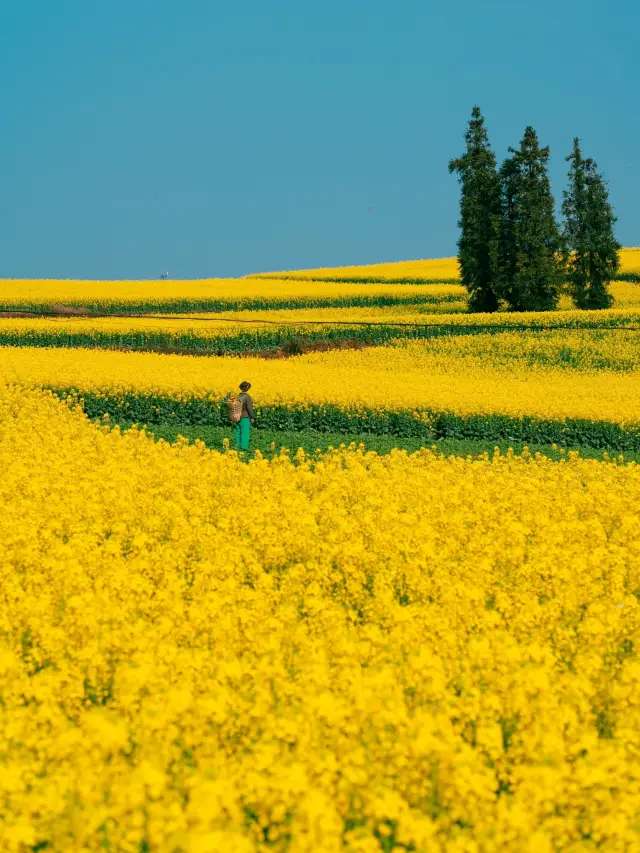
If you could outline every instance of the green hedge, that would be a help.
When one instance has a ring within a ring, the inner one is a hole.
[[[415,437],[425,441],[444,438],[475,439],[543,444],[557,443],[563,446],[579,445],[622,451],[640,451],[640,425],[623,428],[619,424],[581,419],[549,420],[527,416],[517,417],[496,414],[484,415],[458,415],[450,412],[421,410],[425,421],[418,420],[406,411],[369,410],[341,408],[334,405],[313,405],[297,408],[280,404],[256,407],[257,424],[273,430],[310,431]],[[114,395],[104,394],[79,394],[73,389],[52,389],[59,396],[79,400],[89,418],[99,418],[106,414],[115,419],[150,425],[175,422],[191,426],[205,424],[214,426],[228,424],[227,410],[224,401],[212,398],[189,398],[177,400],[168,396],[137,394]]]

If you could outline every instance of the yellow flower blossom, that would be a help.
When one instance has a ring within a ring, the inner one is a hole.
[[[236,454],[209,451],[202,445],[155,443],[140,429],[125,433],[98,425],[44,391],[2,387],[0,391],[0,698],[0,848],[4,853],[129,851],[326,853],[397,850],[489,853],[599,849],[620,853],[638,848],[640,716],[640,469],[634,464],[496,454],[475,460],[444,457],[428,450],[379,456],[356,446],[309,457],[286,454],[242,463]]]

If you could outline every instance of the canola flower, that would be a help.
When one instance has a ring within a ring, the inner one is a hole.
[[[396,285],[383,283],[376,285],[351,284],[316,281],[300,282],[248,278],[244,279],[217,279],[186,281],[97,281],[0,279],[0,311],[55,311],[65,314],[69,309],[99,313],[146,313],[153,312],[174,313],[324,306],[391,305],[411,301],[419,303],[429,299],[430,288],[414,284]],[[438,285],[433,292],[432,301],[440,301],[437,295],[448,285]],[[453,285],[453,293],[458,292],[459,286]]]
[[[447,281],[459,279],[460,275],[457,257],[431,259],[351,266],[267,273],[261,273],[258,277],[271,277],[285,279],[311,279],[333,281],[346,281],[361,280],[378,281],[382,280],[397,281]],[[640,248],[624,248],[619,253],[621,274],[636,273],[640,275]]]
[[[517,333],[508,334],[502,358],[494,335],[398,342],[395,346],[312,354],[274,362],[256,357],[205,357],[65,349],[0,347],[0,380],[28,388],[51,388],[61,395],[79,394],[90,416],[110,415],[139,423],[155,423],[171,420],[191,424],[228,422],[222,400],[246,376],[254,383],[259,422],[271,428],[414,435],[426,440],[443,436],[522,440],[543,443],[556,441],[632,450],[640,445],[640,374],[628,368],[638,352],[637,335],[620,331],[613,343],[595,334],[591,353],[579,335],[559,332],[548,335],[547,349],[534,333],[529,340]],[[625,339],[631,348],[618,364],[614,363],[616,345],[624,352]],[[522,357],[518,357],[518,340],[523,343]],[[579,360],[587,358],[583,370]]]
[[[96,307],[114,305],[169,305],[180,312],[179,304],[191,302],[199,306],[212,302],[256,299],[265,301],[275,297],[290,298],[355,295],[363,291],[347,286],[352,283],[391,283],[395,281],[408,283],[423,281],[436,284],[438,289],[454,287],[459,275],[456,257],[373,265],[257,274],[238,279],[154,280],[121,281],[0,279],[0,307],[5,308],[44,305],[75,305],[92,304]],[[640,272],[640,248],[627,248],[620,251],[620,274]],[[392,294],[397,291],[392,286],[382,289],[368,288],[368,293]],[[412,292],[406,285],[397,292],[406,294]],[[305,282],[305,286],[295,283],[294,277]],[[330,287],[340,283],[342,287]]]
[[[0,848],[5,853],[87,851],[196,853],[424,851],[430,853],[575,853],[595,849],[624,853],[639,850],[640,614],[640,468],[581,459],[575,453],[559,464],[542,457],[445,458],[432,452],[380,456],[352,447],[309,458],[300,453],[249,462],[196,445],[152,443],[143,432],[102,429],[42,392],[0,388],[0,458],[2,466],[0,641]],[[238,501],[239,482],[253,499]]]
[[[257,274],[261,278],[300,279],[310,279],[330,281],[408,281],[424,282],[445,281],[454,281],[460,279],[460,273],[457,257],[430,259],[363,265],[268,273]]]
[[[342,323],[357,322],[422,322],[423,317],[433,313],[446,314],[450,313],[457,314],[467,310],[466,293],[461,285],[435,285],[423,289],[424,300],[420,302],[405,302],[387,306],[300,308],[289,311],[274,309],[250,311],[246,312],[247,318],[254,318],[309,321],[333,321]]]
[[[615,280],[611,282],[608,289],[613,299],[613,304],[614,310],[629,308],[640,308],[640,269],[636,270],[621,271],[621,274],[637,276],[637,280],[633,281]],[[569,294],[565,292],[561,294],[558,306],[559,310],[574,310],[575,306]]]
[[[640,247],[636,247],[634,248],[624,248],[619,252],[620,264],[620,273],[636,273],[640,274]]]
[[[463,314],[465,303],[449,301],[450,297],[457,298],[458,294],[439,292],[419,304],[410,303],[383,307],[362,307],[282,309],[156,316],[0,318],[0,345],[110,348],[242,354],[285,346],[294,341],[310,342],[321,341],[337,342],[346,340],[370,346],[389,342],[394,338],[420,339],[443,335],[473,334],[487,330],[566,329],[597,329],[640,328],[640,309],[629,307],[604,311],[566,310],[546,313],[534,312],[523,313]],[[622,283],[626,287],[635,288],[640,299],[640,286]]]
[[[640,307],[640,256],[639,258],[639,266],[637,270],[632,270],[628,271],[638,273],[638,282],[615,281],[611,282],[609,289],[614,301],[614,308],[619,308]]]
[[[487,326],[497,328],[576,328],[632,326],[640,326],[640,285],[624,282],[612,282],[612,288],[615,298],[620,291],[621,305],[607,310],[582,310],[569,306],[561,310],[545,312],[525,312],[463,313],[463,287],[454,285],[429,288],[429,297],[420,303],[406,302],[386,306],[297,308],[284,310],[273,308],[243,311],[241,315],[233,312],[222,314],[191,314],[190,318],[223,316],[228,318],[273,320],[309,322],[366,323],[413,323],[438,326],[449,324],[453,327],[478,327]],[[451,303],[456,306],[453,312],[450,307]],[[438,301],[432,301],[431,294]]]
[[[446,258],[367,266],[260,274],[237,279],[102,281],[0,279],[0,311],[90,311],[96,313],[140,313],[159,312],[182,313],[214,311],[333,307],[381,307],[394,305],[464,301],[465,290],[460,284],[456,258]],[[640,249],[622,249],[621,254],[621,277],[640,276]],[[639,305],[634,288],[624,287],[630,282],[613,282],[612,292],[619,307]],[[560,307],[570,308],[570,300],[564,296]]]
[[[421,291],[423,298],[420,302],[404,301],[388,305],[354,306],[336,306],[284,309],[266,307],[262,309],[242,311],[242,319],[256,319],[294,321],[378,322],[409,322],[439,324],[449,321],[457,325],[486,325],[511,327],[516,326],[586,328],[590,326],[640,324],[640,285],[624,281],[613,281],[609,287],[614,300],[614,307],[606,310],[577,310],[567,295],[562,296],[558,310],[546,312],[526,312],[466,313],[467,303],[466,290],[462,285],[433,285]],[[232,312],[221,315],[198,314],[190,316],[235,316]]]
[[[493,334],[465,335],[447,335],[433,338],[426,344],[417,347],[399,338],[392,342],[397,354],[402,351],[398,364],[417,367],[425,360],[430,370],[437,359],[436,369],[456,373],[483,373],[489,363],[492,371],[499,371],[525,368],[535,370],[549,368],[588,373],[603,371],[634,373],[640,368],[640,322],[629,329],[617,328],[592,330],[571,328],[530,332],[497,331]]]
[[[568,329],[615,328],[629,326],[640,326],[640,286],[624,282],[613,282],[625,289],[634,289],[625,298],[622,306],[604,310],[584,310],[572,308],[546,312],[525,312],[461,313],[465,303],[458,300],[461,295],[461,285],[429,289],[429,293],[437,294],[437,303],[427,299],[419,303],[407,302],[384,306],[359,306],[248,310],[242,312],[206,313],[180,315],[181,319],[190,320],[223,317],[241,320],[281,321],[287,323],[335,322],[339,324],[362,323],[414,324],[438,327],[450,327],[452,332],[468,328],[513,329]],[[107,318],[105,322],[127,322],[126,318]],[[162,324],[162,320],[148,320],[150,322]],[[141,318],[135,322],[147,322]]]
[[[366,343],[379,343],[403,332],[402,328],[385,328],[385,323],[420,324],[426,313],[446,314],[467,309],[465,303],[460,301],[461,287],[445,287],[420,290],[421,301],[416,304],[412,295],[408,304],[400,303],[386,309],[375,307],[251,310],[157,316],[126,316],[86,317],[70,316],[0,318],[0,345],[29,346],[54,346],[152,349],[162,347],[239,353],[280,346],[295,338],[303,337],[311,340],[355,338]],[[419,335],[420,330],[407,329],[406,334]],[[368,322],[382,327],[369,329],[365,327]],[[351,329],[348,323],[357,323]]]

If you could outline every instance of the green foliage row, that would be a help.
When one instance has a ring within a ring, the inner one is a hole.
[[[363,277],[348,277],[314,276],[312,280],[307,276],[295,274],[284,275],[274,274],[261,274],[251,276],[251,278],[304,281],[318,281],[332,283],[371,284],[382,284],[431,285],[439,284],[454,285],[461,285],[460,277],[450,278],[438,278],[404,277],[398,278],[367,276]]]
[[[321,341],[333,344],[348,341],[364,345],[380,345],[397,338],[422,339],[458,333],[454,323],[443,326],[325,326],[299,326],[245,327],[228,332],[225,328],[217,336],[208,329],[206,335],[190,330],[111,330],[99,329],[83,332],[57,327],[50,330],[24,329],[17,332],[0,329],[0,345],[6,346],[114,349],[131,349],[141,351],[179,352],[188,354],[237,355],[259,352],[264,350],[281,349],[292,354],[303,352],[306,345]],[[462,333],[475,333],[475,328],[463,328]]]
[[[461,294],[426,293],[420,294],[367,294],[363,288],[363,293],[340,296],[302,296],[297,298],[270,296],[233,298],[223,297],[212,299],[167,299],[113,300],[93,299],[71,300],[64,304],[73,309],[85,309],[97,315],[168,314],[188,314],[236,311],[344,307],[383,307],[399,305],[435,305],[461,302]],[[64,312],[52,310],[52,305],[46,302],[26,299],[18,302],[14,300],[4,301],[0,300],[0,311],[22,311],[37,314],[60,314]]]
[[[522,443],[543,444],[556,443],[563,446],[585,446],[623,451],[640,451],[640,426],[629,425],[624,427],[619,424],[581,419],[549,420],[527,416],[517,417],[496,414],[478,415],[461,415],[445,411],[422,411],[420,421],[411,412],[403,411],[340,408],[333,405],[307,405],[298,408],[292,405],[276,405],[256,407],[257,422],[261,427],[281,431],[305,431],[399,436],[431,441],[444,438],[498,441],[517,441]],[[78,399],[90,418],[99,418],[106,414],[115,419],[151,425],[175,422],[192,426],[199,425],[222,426],[229,424],[225,402],[211,397],[196,397],[177,400],[168,396],[149,394],[129,394],[113,395],[108,393],[79,395],[74,389],[52,389],[59,396]]]
[[[460,278],[442,278],[438,279],[418,278],[402,278],[370,277],[314,277],[313,281],[321,281],[333,283],[342,283],[383,284],[432,285],[438,284],[457,285],[463,284]],[[261,274],[252,276],[252,278],[268,279],[309,281],[308,276],[294,275],[279,275]],[[640,272],[632,272],[624,273],[618,271],[615,275],[615,281],[625,281],[633,283],[640,283]],[[565,275],[564,280],[568,283],[569,277]],[[447,301],[443,297],[440,301]]]
[[[267,457],[280,453],[285,447],[293,455],[300,447],[310,456],[317,451],[326,452],[330,447],[337,448],[342,444],[364,445],[366,450],[384,454],[397,450],[405,450],[411,454],[426,446],[447,456],[479,456],[487,452],[492,455],[497,446],[502,456],[511,449],[515,454],[521,455],[526,447],[531,454],[540,453],[554,460],[567,459],[567,450],[577,450],[581,457],[602,460],[617,461],[617,456],[608,456],[607,451],[582,445],[563,448],[550,444],[523,443],[518,441],[444,438],[433,441],[412,437],[364,434],[356,432],[342,433],[335,432],[295,431],[275,430],[262,426],[251,431],[251,454],[256,451]],[[233,450],[235,441],[235,427],[230,424],[223,426],[200,425],[192,426],[174,422],[170,424],[155,424],[148,429],[156,440],[163,440],[173,443],[181,436],[191,441],[201,440],[212,449],[223,451],[226,439]],[[633,461],[640,462],[640,454],[627,452],[623,455],[625,462]],[[129,429],[133,423],[124,421],[119,423],[111,420],[109,425]]]

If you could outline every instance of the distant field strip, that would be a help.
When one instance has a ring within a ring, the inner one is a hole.
[[[93,281],[0,280],[0,311],[65,314],[75,311],[99,314],[184,313],[266,309],[286,309],[320,307],[371,307],[401,304],[446,305],[464,302],[465,290],[459,285],[435,285],[429,288],[419,285],[383,285],[342,284],[308,281],[303,282],[257,279],[222,279],[197,281],[149,281],[115,282]]]
[[[621,250],[620,255],[620,271],[615,277],[620,280],[640,283],[640,248],[626,248]]]
[[[445,284],[455,284],[460,282],[460,278],[452,277],[431,278],[402,276],[398,277],[378,276],[369,275],[365,276],[352,275],[334,276],[318,275],[313,279],[321,282],[344,283],[389,284],[418,284],[422,285]],[[309,276],[298,275],[294,273],[288,274],[277,273],[279,274],[260,274],[254,277],[265,279],[275,278],[287,281],[293,280],[298,281],[309,280]]]
[[[443,258],[387,263],[359,266],[353,266],[267,273],[260,273],[251,277],[274,278],[282,280],[311,280],[337,282],[405,283],[430,284],[441,282],[455,283],[460,281],[460,276],[457,258]]]
[[[464,310],[467,292],[459,282],[456,258],[377,265],[263,274],[239,279],[219,279],[167,281],[0,280],[0,311],[45,314],[91,313],[97,314],[185,313],[344,307],[365,308],[418,305],[438,311],[450,306],[449,311]],[[621,254],[620,281],[612,283],[612,291],[617,306],[640,305],[640,296],[631,282],[640,280],[640,249],[624,249]],[[561,308],[568,308],[568,296],[561,301]]]
[[[627,346],[626,356],[616,363],[616,346],[611,340],[583,342],[584,333],[540,347],[540,342],[512,332],[512,349],[495,365],[492,361],[495,335],[467,338],[467,350],[457,352],[454,341],[403,342],[397,346],[309,355],[273,362],[257,358],[202,358],[146,353],[92,352],[68,349],[0,348],[0,377],[11,385],[50,388],[60,395],[78,394],[88,414],[98,417],[106,413],[119,419],[147,423],[223,424],[228,422],[223,397],[247,377],[253,382],[259,422],[269,428],[416,436],[426,441],[443,437],[559,443],[632,450],[640,449],[640,375],[629,368],[639,356],[638,335]]]
[[[124,349],[218,355],[229,354],[239,355],[286,348],[296,344],[302,347],[325,343],[329,349],[347,342],[354,345],[375,346],[400,338],[417,339],[525,331],[543,332],[576,329],[627,332],[640,329],[640,309],[627,309],[606,311],[559,311],[546,314],[532,313],[479,315],[475,314],[432,314],[405,306],[404,312],[396,308],[368,309],[319,309],[243,312],[237,314],[157,317],[49,318],[0,318],[0,345],[26,347],[76,347],[96,349]]]
[[[629,307],[640,307],[640,277],[638,277],[637,282],[616,280],[610,283],[610,292],[614,300],[614,309]],[[559,307],[562,308],[568,307],[569,300],[567,295],[561,296]]]
[[[460,280],[460,271],[456,257],[418,260],[367,265],[283,271],[270,273],[261,273],[252,277],[273,278],[284,280],[305,280],[310,279],[332,282],[341,282],[402,283],[429,284],[437,282],[455,282]],[[620,272],[616,277],[619,281],[640,282],[640,248],[627,248],[620,251]]]

